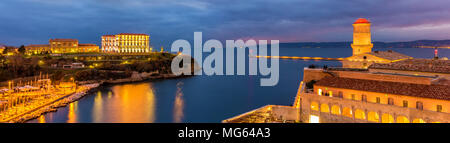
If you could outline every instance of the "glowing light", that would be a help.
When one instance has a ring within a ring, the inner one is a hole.
[[[310,118],[309,123],[320,123],[320,119],[319,116],[314,115],[310,115]]]

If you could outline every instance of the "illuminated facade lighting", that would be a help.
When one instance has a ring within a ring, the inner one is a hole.
[[[145,34],[144,34],[123,33],[120,34],[114,35],[103,35],[102,38],[102,46],[101,51],[107,53],[146,53],[150,52],[149,35]]]

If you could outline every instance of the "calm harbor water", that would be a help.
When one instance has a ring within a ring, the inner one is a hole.
[[[29,121],[31,123],[41,122],[54,123],[76,123],[105,122],[109,123],[124,122],[162,122],[166,123],[177,122],[220,122],[225,119],[248,111],[268,104],[289,105],[293,103],[298,86],[303,76],[303,68],[311,64],[320,65],[337,66],[341,66],[341,63],[337,61],[314,61],[292,60],[280,60],[280,75],[278,85],[271,87],[263,87],[259,86],[260,76],[208,76],[204,75],[187,78],[152,81],[104,86],[95,91],[91,94],[87,95],[78,101],[72,103],[65,107],[59,108],[57,112],[49,113],[37,119]],[[280,47],[280,56],[343,57],[347,57],[351,55],[351,47],[335,48],[292,48]],[[429,58],[433,57],[433,49],[403,48],[396,48],[392,50],[418,58]],[[450,49],[440,49],[438,54],[442,57],[450,57]],[[389,50],[387,49],[373,49],[376,50]]]

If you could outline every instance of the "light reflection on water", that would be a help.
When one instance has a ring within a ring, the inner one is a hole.
[[[183,119],[184,113],[184,99],[182,91],[183,82],[178,82],[177,85],[177,90],[175,98],[173,113],[173,121],[176,123],[181,123]]]
[[[101,91],[98,91],[96,96],[94,100],[93,113],[92,111],[93,122],[97,122],[97,123],[102,121],[103,115],[103,104]]]
[[[48,113],[34,120],[28,121],[31,123],[50,123],[55,122],[78,123],[82,122],[109,123],[142,123],[140,122],[151,123],[156,121],[156,103],[153,85],[148,83],[140,83],[136,84],[115,85],[106,89],[107,91],[101,89],[79,100],[69,104],[63,108],[59,108],[57,112]],[[181,111],[181,117],[178,121],[182,119],[183,102],[181,97],[177,103],[181,102],[181,106],[177,106],[174,108],[180,108],[175,111]],[[179,92],[182,97],[181,88]]]
[[[41,115],[38,119],[38,123],[46,123],[46,120],[44,115]]]
[[[94,122],[120,122],[129,123],[144,122],[151,123],[155,121],[155,110],[156,102],[154,92],[151,84],[131,84],[127,85],[123,85],[117,86],[112,87],[112,91],[110,99],[102,99],[101,93],[98,97],[94,103],[94,112],[92,116],[94,118]]]
[[[78,106],[78,101],[76,101],[74,102],[69,104],[69,108],[68,117],[67,123],[76,123],[77,121],[77,112],[76,114]]]

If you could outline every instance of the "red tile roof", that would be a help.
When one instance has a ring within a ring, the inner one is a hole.
[[[144,35],[149,36],[147,34],[137,33],[121,33],[116,35]]]
[[[33,44],[25,46],[26,47],[48,47],[51,45],[45,44]]]
[[[65,42],[76,42],[79,40],[75,39],[50,39],[50,41],[54,41]]]
[[[396,52],[392,51],[393,50],[390,50],[386,51],[375,51],[368,53],[368,54],[385,59],[392,60],[396,60],[412,58],[412,57]]]
[[[354,24],[363,23],[370,23],[367,19],[363,18],[361,18],[357,19],[354,23]]]
[[[369,69],[386,69],[394,70],[415,71],[424,72],[441,73],[445,73],[449,74],[450,72],[450,60],[442,60],[422,59],[407,59],[409,60],[404,60],[392,63],[385,63],[387,64],[380,63],[375,63],[369,66]]]
[[[338,88],[357,90],[362,91],[382,93],[389,94],[401,95],[418,97],[445,100],[450,100],[450,85],[431,85],[417,84],[394,82],[368,80],[348,78],[332,77],[325,77],[317,82],[315,85],[320,86]]]
[[[83,44],[78,44],[78,46],[98,46],[95,44],[85,43]]]

